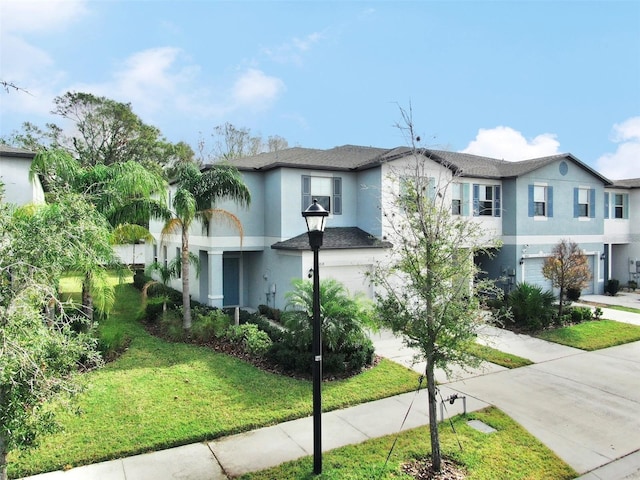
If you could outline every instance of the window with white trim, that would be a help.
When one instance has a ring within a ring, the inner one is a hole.
[[[314,199],[328,212],[338,215],[342,213],[342,181],[341,177],[325,177],[302,175],[302,212],[312,203]]]
[[[460,183],[452,183],[452,215],[462,215],[462,187]]]
[[[589,217],[589,189],[583,188],[579,188],[578,193],[578,217]]]
[[[625,211],[625,205],[628,203],[625,198],[626,194],[614,194],[614,212],[613,218],[619,219],[628,218],[628,214]]]
[[[548,212],[547,205],[547,187],[540,185],[534,185],[534,216],[539,216],[546,217]]]

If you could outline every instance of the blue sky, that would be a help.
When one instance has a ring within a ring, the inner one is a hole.
[[[327,148],[347,144],[393,148],[408,143],[395,125],[401,121],[400,108],[412,107],[414,124],[424,146],[515,160],[569,152],[612,179],[640,177],[640,1],[335,1],[261,2],[72,0],[60,1],[0,0],[0,79],[17,84],[30,92],[0,92],[1,121],[0,135],[6,136],[27,120],[39,125],[60,120],[50,115],[54,97],[71,90],[89,92],[129,103],[142,120],[159,128],[169,141],[186,141],[195,148],[199,137],[209,138],[214,126],[229,122],[263,136],[280,135],[292,146]]]

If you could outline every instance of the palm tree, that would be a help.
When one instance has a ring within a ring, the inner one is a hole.
[[[215,218],[221,219],[233,225],[239,232],[242,240],[243,232],[241,222],[237,216],[228,211],[215,207],[217,202],[223,200],[231,200],[243,207],[250,204],[251,199],[249,190],[237,169],[230,164],[222,163],[214,164],[201,172],[193,163],[187,163],[179,166],[177,174],[177,190],[174,196],[172,204],[173,210],[171,219],[167,220],[162,231],[163,236],[180,233],[181,237],[181,272],[183,303],[183,327],[188,333],[191,328],[191,317],[189,283],[189,265],[190,261],[189,242],[189,230],[195,220],[200,221],[204,232],[208,230],[209,224]]]
[[[170,216],[166,205],[166,181],[157,173],[147,169],[139,163],[131,161],[106,165],[101,164],[84,166],[67,152],[59,149],[41,151],[33,159],[30,171],[30,178],[40,177],[47,192],[47,198],[50,203],[55,203],[69,193],[78,194],[94,206],[97,212],[104,217],[115,233],[136,229],[131,225],[146,226],[150,217],[165,219]],[[83,310],[90,320],[93,318],[93,298],[91,285],[100,285],[87,271],[83,284],[82,302]],[[140,238],[147,236],[141,234]]]

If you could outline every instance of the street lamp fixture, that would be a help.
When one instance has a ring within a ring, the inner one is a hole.
[[[313,251],[313,332],[312,343],[313,365],[312,371],[313,375],[313,416],[314,474],[319,475],[322,471],[321,412],[322,412],[321,393],[322,371],[322,347],[321,336],[319,270],[318,252],[323,242],[323,235],[328,213],[314,198],[313,203],[302,214],[306,222],[310,246]]]

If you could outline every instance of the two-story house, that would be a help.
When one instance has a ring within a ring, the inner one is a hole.
[[[341,280],[351,291],[374,295],[364,275],[390,246],[382,213],[388,203],[384,196],[399,192],[401,177],[415,174],[413,151],[407,148],[386,149],[354,146],[343,146],[327,150],[293,148],[234,160],[252,194],[252,205],[244,211],[231,203],[217,205],[238,215],[244,227],[244,238],[234,230],[214,222],[206,233],[196,224],[190,233],[190,246],[201,262],[201,274],[191,293],[195,300],[214,306],[256,306],[263,303],[282,309],[292,279],[307,277],[312,265],[312,257],[301,212],[316,199],[329,213],[320,260],[320,275]],[[513,162],[465,154],[424,149],[420,151],[422,175],[428,177],[435,193],[444,195],[453,215],[467,216],[471,221],[480,222],[487,237],[500,238],[503,244],[494,257],[476,259],[489,276],[499,279],[507,292],[518,282],[527,281],[549,288],[549,283],[542,275],[542,264],[555,244],[565,237],[576,242],[586,254],[594,278],[583,293],[602,292],[605,279],[628,273],[630,257],[640,256],[636,218],[640,209],[637,181],[613,183],[570,154]],[[159,243],[147,250],[147,263],[154,260],[169,261],[179,253],[179,237],[168,237],[160,244],[160,225],[152,221],[151,228]],[[173,286],[180,289],[180,281],[174,280]]]

